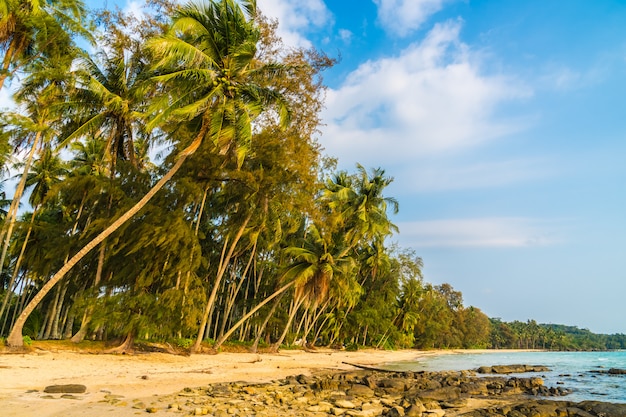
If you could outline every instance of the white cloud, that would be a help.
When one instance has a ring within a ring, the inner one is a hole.
[[[410,162],[420,158],[472,148],[496,138],[521,130],[518,122],[495,118],[498,107],[508,101],[528,96],[530,92],[510,78],[500,75],[482,75],[480,57],[459,40],[460,22],[451,21],[435,26],[422,42],[412,44],[395,57],[365,62],[349,75],[341,88],[328,91],[327,95],[322,142],[329,154],[342,160],[357,161],[366,164],[386,165]]]
[[[378,19],[387,32],[400,36],[405,36],[416,30],[432,15],[442,9],[443,5],[446,0],[373,0],[378,7]]]
[[[497,217],[495,218],[458,219],[450,219],[397,223],[400,230],[399,238],[403,245],[414,247],[465,247],[488,248],[518,248],[553,245],[560,241],[551,229],[550,222],[536,219],[509,217]]]
[[[552,162],[545,158],[514,158],[505,160],[465,162],[467,161],[439,159],[434,160],[424,159],[404,167],[400,172],[396,173],[396,180],[399,190],[403,193],[438,191],[501,187],[531,180],[542,179],[554,175]]]
[[[19,84],[18,80],[6,80],[4,86],[0,91],[0,111],[3,111],[7,109],[13,109],[15,106],[12,96],[14,93],[15,88],[16,90],[15,84]],[[12,81],[11,85],[10,81]]]
[[[302,34],[313,28],[318,28],[332,24],[332,16],[322,0],[258,0],[258,9],[265,15],[269,17],[278,19],[279,24],[278,33],[286,44],[295,47],[311,47],[311,42]]]
[[[351,41],[353,37],[353,33],[350,31],[346,29],[340,29],[338,32],[339,38],[346,44],[350,44]]]
[[[131,15],[140,20],[145,16],[145,12],[143,8],[144,3],[137,0],[128,0],[123,10],[125,14]]]

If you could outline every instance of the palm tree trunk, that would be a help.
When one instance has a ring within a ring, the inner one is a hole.
[[[51,338],[50,337],[53,331],[54,320],[59,306],[59,302],[62,291],[62,287],[57,287],[56,293],[54,299],[54,300],[48,310],[48,318],[44,333],[43,334],[43,339],[47,340]]]
[[[319,319],[330,303],[329,299],[323,305],[319,307],[318,312],[315,313],[311,321],[305,328],[305,329],[304,333],[302,338],[306,340],[308,336],[311,332],[315,326],[315,325],[319,320]],[[316,338],[314,337],[311,344],[315,345],[315,342]]]
[[[256,240],[249,259],[249,260],[246,266],[236,287],[231,293],[226,301],[226,306],[225,311],[220,330],[218,338],[222,336],[225,330],[228,321],[231,321],[230,317],[235,301],[237,297],[245,280],[253,260],[256,253]]]
[[[300,300],[294,300],[293,308],[289,315],[289,317],[282,334],[276,342],[272,346],[271,351],[275,353],[278,352],[280,346],[283,342],[287,335],[292,322],[300,307],[304,301],[304,297],[300,297]]]
[[[4,313],[6,306],[10,296],[13,292],[11,289],[15,282],[20,269],[21,265],[27,245],[29,239],[31,234],[34,221],[37,210],[34,210],[33,212],[28,230],[17,260],[16,261],[12,275],[9,283],[7,288],[7,292],[3,300],[2,306],[0,309],[0,317],[2,317]],[[4,331],[4,328],[1,330]]]
[[[85,310],[81,324],[80,328],[75,335],[70,338],[73,343],[79,343],[83,341],[87,333],[89,323],[90,323],[94,310],[92,305],[88,305]],[[96,273],[94,280],[93,288],[97,290],[102,274],[103,266],[105,258],[106,246],[103,242],[100,248],[98,263]]]
[[[187,157],[197,150],[199,143],[194,142],[180,154],[178,159],[168,173],[164,175],[144,197],[123,215],[86,245],[67,262],[41,289],[33,298],[20,315],[16,321],[6,341],[9,347],[23,347],[22,333],[23,327],[28,317],[52,288],[66,275],[68,271],[94,248],[142,209],[154,196],[175,174],[180,168]]]
[[[14,54],[16,49],[15,40],[12,40],[10,43],[8,48],[3,59],[2,67],[2,71],[0,73],[0,90],[2,90],[5,81],[9,74],[9,68]]]
[[[59,322],[61,315],[68,286],[69,286],[66,280],[65,283],[61,288],[60,294],[54,314],[51,329],[50,338],[56,340],[60,339]]]
[[[220,284],[222,278],[231,259],[237,244],[244,232],[246,227],[252,216],[251,212],[246,218],[244,222],[239,229],[234,239],[226,256],[223,256],[219,266],[213,289],[207,302],[201,324],[200,325],[198,335],[195,343],[191,350],[191,353],[197,352],[200,348],[204,335],[209,316],[214,304]]]
[[[293,280],[276,291],[255,307],[249,312],[244,316],[235,324],[223,335],[217,340],[213,346],[213,350],[217,351],[217,350],[228,338],[233,333],[257,311],[277,296],[281,295],[295,283]],[[271,315],[269,314],[266,323]],[[273,307],[272,312],[276,309]],[[258,345],[258,339],[257,342]]]
[[[253,354],[257,352],[259,342],[266,328],[269,321],[275,312],[277,308],[280,303],[280,301],[285,293],[281,292],[279,297],[278,297],[270,310],[266,316],[261,326],[257,330],[257,334],[254,341],[252,347],[251,345],[250,350]]]
[[[16,294],[18,294],[18,290],[22,284],[26,279],[24,274],[17,276],[15,281],[11,288],[8,289],[9,294],[13,296],[10,298],[15,298],[15,305],[13,309],[13,315],[11,313],[10,303],[6,310],[3,318],[2,319],[2,325],[0,329],[0,336],[5,334],[5,329],[7,329],[7,325],[9,322],[9,317],[15,315],[15,311],[18,309],[19,301],[21,297]],[[9,325],[9,330],[12,323],[12,319]]]
[[[24,191],[29,170],[32,164],[32,160],[42,138],[42,133],[38,132],[36,135],[31,149],[24,164],[24,170],[14,194],[12,202],[9,211],[5,220],[5,224],[0,235],[0,240],[4,239],[3,249],[0,258],[0,275],[2,272],[3,268],[12,233],[17,217],[17,210]]]

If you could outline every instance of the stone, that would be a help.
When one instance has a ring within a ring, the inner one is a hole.
[[[45,393],[62,393],[77,394],[81,394],[86,392],[86,386],[81,384],[66,384],[64,385],[53,385],[45,387],[44,390]]]
[[[398,378],[388,378],[381,380],[378,384],[379,387],[387,389],[391,391],[397,391],[401,392],[405,391],[407,386],[411,384],[404,379]]]
[[[626,369],[610,368],[608,372],[609,374],[620,375],[626,375]]]
[[[361,406],[361,410],[365,416],[376,416],[380,415],[383,411],[384,409],[382,405],[378,404],[366,403]]]
[[[480,367],[475,371],[482,374],[490,373],[497,374],[525,373],[528,372],[546,372],[550,370],[549,368],[541,365],[525,365],[517,364],[515,365],[507,365],[485,366]]]
[[[399,406],[393,406],[383,415],[386,417],[404,417],[405,415],[405,409]]]
[[[405,409],[405,415],[408,417],[420,417],[422,416],[425,409],[423,405],[416,405],[414,404]]]
[[[420,398],[427,399],[442,401],[441,400],[447,401],[446,400],[458,399],[461,394],[460,388],[456,387],[451,387],[449,386],[436,389],[425,391],[420,394]]]
[[[321,412],[326,413],[331,411],[332,405],[328,404],[317,404],[319,405],[314,405],[310,406],[305,409],[308,412]]]
[[[356,408],[356,405],[352,402],[348,400],[343,399],[339,399],[334,402],[334,404],[335,406],[340,408],[347,409],[352,409]]]
[[[347,394],[350,395],[357,397],[372,397],[374,394],[374,390],[364,385],[360,384],[353,384],[351,388],[347,391]]]

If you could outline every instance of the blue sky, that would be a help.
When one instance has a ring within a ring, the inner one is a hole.
[[[464,294],[465,305],[475,305],[494,318],[574,325],[603,333],[626,332],[626,267],[626,217],[624,212],[626,169],[626,2],[605,0],[587,1],[528,0],[524,1],[417,0],[257,0],[262,13],[279,19],[281,35],[288,45],[314,47],[342,60],[324,75],[328,89],[320,142],[328,154],[339,158],[340,167],[353,171],[356,163],[383,168],[396,179],[388,192],[400,201],[400,214],[393,218],[401,230],[396,239],[401,246],[413,248],[424,261],[425,280],[437,284],[448,282]],[[138,4],[118,1],[123,8]]]

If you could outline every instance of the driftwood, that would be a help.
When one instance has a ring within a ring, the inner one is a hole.
[[[397,370],[393,370],[381,368],[379,368],[367,365],[363,365],[346,362],[344,360],[343,364],[349,365],[361,369],[374,371],[383,372],[393,373],[398,372]]]

